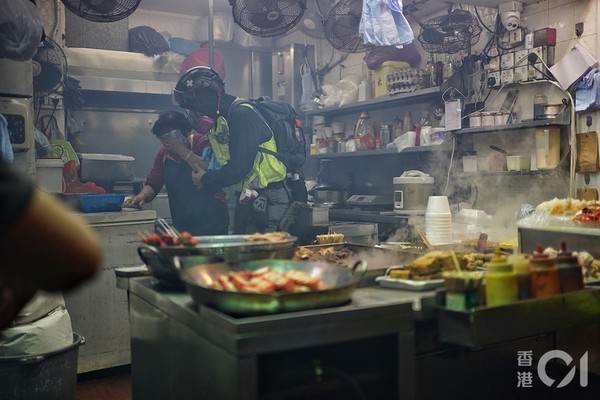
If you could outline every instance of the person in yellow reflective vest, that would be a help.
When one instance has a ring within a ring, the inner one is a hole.
[[[260,148],[277,151],[275,139],[269,127],[251,105],[232,95],[225,93],[225,85],[218,73],[209,67],[197,66],[182,74],[173,91],[173,99],[175,104],[192,112],[212,119],[213,126],[208,135],[212,149],[221,166],[219,170],[208,170],[200,169],[192,175],[196,186],[211,189],[223,189],[236,187],[237,202],[234,217],[234,232],[238,234],[282,230],[288,230],[293,221],[294,208],[290,192],[285,184],[286,166],[273,155],[261,152]]]

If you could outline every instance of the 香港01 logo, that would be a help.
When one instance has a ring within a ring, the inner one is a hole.
[[[571,383],[575,378],[577,371],[577,365],[579,368],[579,385],[586,388],[588,384],[588,352],[586,351],[581,358],[572,365],[574,358],[566,352],[561,350],[552,350],[544,353],[539,359],[536,366],[536,371],[538,376],[542,383],[549,387],[562,388]],[[562,379],[554,379],[549,376],[547,372],[547,366],[550,360],[558,359],[563,361],[567,367],[573,365],[568,372]],[[517,371],[517,387],[533,387],[534,375],[533,371]],[[533,351],[527,350],[517,351],[517,363],[519,367],[533,367]]]

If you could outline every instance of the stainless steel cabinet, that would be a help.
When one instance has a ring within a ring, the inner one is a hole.
[[[116,286],[115,268],[128,267],[142,264],[137,252],[141,231],[153,231],[156,212],[152,210],[144,211],[85,214],[86,219],[100,237],[104,246],[104,262],[102,270],[95,279],[71,292],[64,294],[66,306],[72,320],[73,330],[85,338],[86,344],[79,349],[78,373],[86,372],[123,365],[130,364],[130,335],[127,294]]]

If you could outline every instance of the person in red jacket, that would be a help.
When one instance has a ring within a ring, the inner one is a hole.
[[[180,231],[186,231],[195,236],[210,235],[223,235],[228,233],[229,219],[229,213],[226,198],[222,190],[213,190],[205,188],[199,188],[192,180],[193,171],[214,169],[219,167],[211,156],[211,152],[207,137],[192,132],[192,128],[189,121],[185,115],[176,111],[168,111],[161,114],[152,129],[152,133],[158,137],[162,145],[155,158],[152,168],[147,175],[144,187],[138,194],[124,202],[123,206],[130,206],[141,207],[144,203],[152,200],[165,185],[169,200],[169,206],[174,227]]]

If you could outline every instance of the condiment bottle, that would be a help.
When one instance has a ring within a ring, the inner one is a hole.
[[[544,93],[540,92],[539,92],[535,95],[534,100],[533,120],[543,119],[544,117],[544,108],[547,104],[547,99]]]
[[[414,126],[413,123],[411,111],[406,111],[404,115],[403,126],[403,134],[407,133],[408,131],[412,131]]]
[[[517,277],[511,264],[507,262],[506,257],[500,256],[500,251],[497,247],[494,257],[487,263],[483,265],[487,270],[485,277],[485,286],[486,304],[489,306],[494,306],[511,303],[518,300],[518,294]]]
[[[578,258],[566,250],[566,244],[563,240],[561,243],[561,250],[557,255],[557,268],[558,268],[561,292],[564,293],[582,290],[584,287],[582,269],[578,262]]]
[[[556,258],[551,257],[547,254],[543,254],[542,246],[538,244],[537,252],[534,252],[530,258],[531,276],[531,294],[533,298],[546,297],[560,294],[560,286],[559,273],[556,264]]]
[[[517,277],[518,296],[519,300],[531,298],[531,273],[530,262],[524,255],[520,254],[515,254],[508,257],[508,262],[513,265],[513,269]]]

